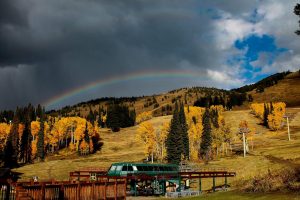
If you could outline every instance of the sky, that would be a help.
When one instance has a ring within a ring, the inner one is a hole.
[[[300,57],[300,37],[294,33],[298,26],[298,17],[293,14],[293,7],[300,1],[294,0],[156,0],[151,1],[143,0],[50,0],[0,0],[0,109],[11,109],[31,103],[35,105],[42,104],[48,109],[54,109],[84,101],[101,97],[137,96],[155,94],[183,87],[201,86],[231,89],[255,82],[271,74],[288,70],[294,71],[299,69]]]

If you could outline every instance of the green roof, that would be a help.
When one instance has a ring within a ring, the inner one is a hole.
[[[120,162],[118,163],[114,163],[111,165],[128,165],[143,166],[167,166],[178,167],[178,165],[174,164],[168,164],[160,163],[162,164],[158,163],[142,163],[126,162]]]

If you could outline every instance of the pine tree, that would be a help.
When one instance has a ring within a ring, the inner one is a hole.
[[[118,114],[116,107],[116,105],[114,104],[110,105],[109,104],[107,111],[107,119],[106,124],[109,129],[110,127],[113,132],[118,132],[120,129],[120,122]]]
[[[84,133],[84,138],[85,142],[89,144],[90,140],[90,138],[88,132],[88,126],[86,122],[86,125]]]
[[[184,111],[184,106],[182,102],[180,105],[179,118],[181,127],[181,131],[183,147],[182,152],[185,159],[189,159],[189,141],[188,132],[188,128],[186,120],[186,117]]]
[[[32,137],[30,129],[30,113],[28,109],[25,109],[25,115],[24,129],[23,133],[21,137],[20,150],[20,160],[24,163],[32,162],[31,161],[31,145]]]
[[[18,131],[19,125],[19,120],[16,114],[15,115],[13,119],[12,126],[9,135],[7,139],[4,151],[4,166],[7,167],[11,168],[19,166],[18,165],[18,158],[19,140],[19,135]]]
[[[38,114],[40,118],[40,129],[38,134],[37,149],[37,156],[39,160],[44,161],[45,154],[44,149],[44,117],[42,109]]]
[[[182,141],[181,134],[179,134],[180,129],[181,129],[179,117],[178,103],[176,101],[172,120],[171,121],[170,129],[169,132],[168,136],[166,140],[167,160],[170,163],[176,163],[176,164],[180,163],[181,159]]]
[[[36,115],[38,118],[42,118],[43,112],[43,110],[40,104],[38,104],[36,111]]]
[[[210,122],[210,117],[208,108],[207,107],[203,116],[203,127],[202,140],[200,146],[200,156],[203,160],[204,159],[208,160],[208,156],[210,152],[212,143],[211,127]]]
[[[267,105],[265,104],[264,103],[264,107],[263,120],[263,125],[267,127],[268,127],[268,120],[269,110]]]
[[[89,112],[89,113],[87,117],[87,120],[93,124],[94,124],[95,118],[94,112],[92,111],[91,106]]]

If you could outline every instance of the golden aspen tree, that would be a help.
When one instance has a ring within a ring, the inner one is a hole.
[[[253,103],[250,105],[250,109],[251,109],[253,114],[257,117],[261,119],[263,119],[264,111],[264,103]]]
[[[31,133],[33,138],[32,139],[32,140],[36,140],[36,138],[40,129],[40,122],[38,121],[32,121],[31,124]]]
[[[136,139],[139,141],[143,142],[145,146],[144,151],[146,156],[151,156],[153,162],[154,151],[156,142],[156,136],[155,131],[152,124],[149,122],[145,121],[140,124],[137,130]]]
[[[189,108],[185,108],[186,122],[187,120],[188,128],[189,143],[190,151],[189,149],[190,155],[190,159],[194,161],[196,161],[199,159],[198,154],[199,156],[199,151],[200,147],[202,132],[203,131],[202,118],[204,111],[204,109],[199,107],[190,106]]]
[[[0,152],[4,151],[5,143],[6,145],[6,140],[9,134],[11,126],[8,124],[4,123],[0,123]]]
[[[275,102],[273,103],[272,104],[272,110],[271,107],[271,103],[255,103],[251,104],[250,108],[251,108],[253,114],[259,118],[263,120],[267,120],[266,124],[267,124],[270,129],[275,131],[280,129],[282,126],[283,117],[285,113],[286,105],[284,102]],[[264,119],[265,109],[266,107],[268,110],[268,114],[265,115],[267,115]]]
[[[271,114],[269,115],[268,116],[268,124],[270,129],[275,131],[279,130],[282,126],[283,120],[283,116],[284,118],[286,108],[286,104],[282,102],[277,102],[279,103],[273,103],[273,110]]]
[[[19,138],[21,138],[24,131],[25,126],[24,125],[24,124],[19,123],[18,130]]]
[[[80,150],[79,149],[80,141],[84,136],[84,132],[86,127],[86,120],[81,118],[82,119],[78,119],[77,121],[77,125],[74,133],[75,142],[76,146],[76,151]]]
[[[152,117],[152,112],[150,111],[147,111],[143,112],[137,115],[136,119],[136,123],[138,124],[147,120],[151,119],[153,116]]]
[[[37,151],[37,141],[38,133],[40,129],[40,122],[36,121],[32,121],[30,127],[31,125],[31,131],[32,139],[31,144],[32,152],[31,150],[32,158],[34,159],[36,155]]]
[[[170,124],[171,123],[166,122],[165,123],[164,122],[160,128],[160,132],[157,137],[158,139],[158,155],[159,155],[161,160],[163,160],[165,158],[166,154],[166,149],[165,142],[169,132]]]
[[[46,147],[49,143],[49,137],[48,137],[50,133],[50,125],[48,124],[49,123],[45,121],[44,124],[44,147]]]

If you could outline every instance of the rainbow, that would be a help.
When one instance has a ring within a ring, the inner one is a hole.
[[[113,76],[106,78],[94,81],[87,84],[64,92],[45,101],[45,102],[41,104],[47,108],[52,107],[74,96],[94,89],[121,82],[134,80],[138,80],[152,78],[173,78],[171,77],[178,78],[198,78],[202,76],[202,77],[207,73],[200,73],[199,71],[185,70],[168,70],[164,71],[158,70],[160,71],[140,71],[123,75],[115,76]]]

